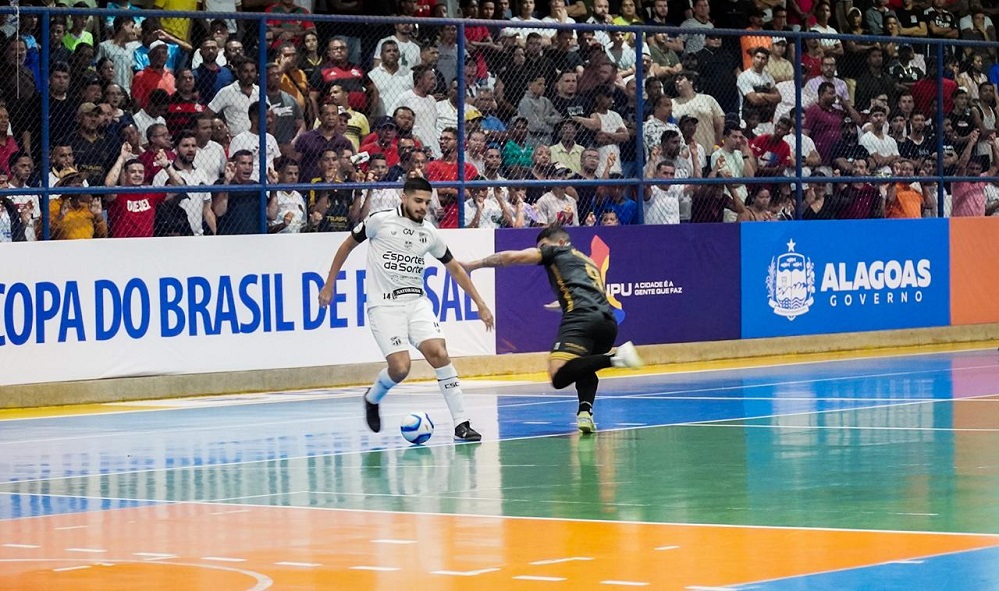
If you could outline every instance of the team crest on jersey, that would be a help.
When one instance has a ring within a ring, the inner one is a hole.
[[[413,246],[413,242],[408,240],[404,242],[404,248],[408,250],[411,250]]]
[[[810,259],[803,254],[795,252],[795,243],[791,240],[787,243],[788,251],[772,259],[769,267],[766,281],[768,293],[768,302],[774,313],[791,321],[808,312],[814,301],[815,286],[814,265]]]

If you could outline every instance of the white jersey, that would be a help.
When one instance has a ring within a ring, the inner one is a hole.
[[[359,242],[369,239],[367,260],[366,293],[368,307],[408,303],[418,299],[424,295],[424,283],[425,255],[429,253],[445,263],[451,258],[447,246],[438,230],[426,220],[419,224],[404,216],[400,207],[389,211],[376,212],[354,227],[351,234]]]

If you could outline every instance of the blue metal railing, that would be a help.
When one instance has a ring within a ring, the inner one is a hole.
[[[635,201],[641,206],[645,186],[653,185],[731,185],[729,178],[644,179],[645,161],[643,127],[644,114],[642,49],[644,41],[643,33],[663,32],[673,35],[705,35],[707,30],[672,27],[542,23],[513,23],[492,20],[312,15],[307,19],[314,23],[388,25],[405,22],[428,26],[457,25],[458,136],[464,139],[466,127],[463,114],[468,93],[464,75],[465,27],[515,25],[538,29],[568,29],[576,31],[621,31],[634,33],[636,60],[636,135],[635,174],[633,178],[598,180],[516,180],[503,183],[527,187],[627,185],[636,188]],[[253,13],[218,13],[142,10],[142,17],[238,19],[257,23],[257,59],[260,104],[259,183],[247,185],[171,186],[170,192],[210,192],[256,190],[260,195],[260,232],[267,232],[266,204],[268,192],[275,190],[313,191],[318,185],[309,183],[269,183],[267,176],[266,76],[268,56],[267,21],[302,20],[300,15]],[[796,56],[803,55],[804,41],[811,38],[887,42],[904,41],[930,47],[937,66],[937,109],[933,117],[936,134],[937,175],[908,177],[885,176],[849,177],[850,182],[888,183],[899,181],[937,183],[939,215],[943,215],[944,183],[958,181],[974,182],[999,179],[992,177],[945,177],[943,149],[944,98],[943,93],[945,47],[971,47],[985,50],[997,44],[978,41],[879,36],[825,35],[815,33],[756,31],[752,34],[778,36],[793,41]],[[148,193],[149,187],[117,187],[55,188],[48,186],[49,156],[51,136],[48,124],[41,125],[40,187],[0,190],[1,195],[40,194],[43,239],[49,237],[49,197],[52,193],[65,194]],[[803,116],[801,91],[795,95],[795,132],[794,176],[738,178],[738,183],[745,185],[795,183],[796,212],[801,212],[803,183],[809,180],[803,175],[802,132]],[[19,8],[0,8],[0,15],[19,13],[42,16],[85,14],[98,17],[136,16],[135,11],[123,10],[25,7]],[[458,224],[464,225],[465,190],[472,186],[497,186],[497,182],[464,180],[465,152],[460,145],[457,156],[458,181],[435,181],[436,186],[458,188]],[[50,23],[48,18],[40,18],[40,71],[43,76],[50,70]],[[49,120],[49,88],[42,83],[41,115],[43,123]],[[799,89],[805,84],[801,59],[793,61],[795,86]],[[368,183],[339,183],[319,186],[347,190],[371,188]],[[723,37],[740,37],[746,34],[743,30],[710,29],[711,34]],[[402,188],[402,183],[379,183],[379,188]],[[643,221],[644,207],[637,207],[639,221]],[[827,177],[823,182],[837,182]]]

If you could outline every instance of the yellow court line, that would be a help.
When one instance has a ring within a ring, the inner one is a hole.
[[[0,409],[0,421],[12,419],[42,418],[53,417],[82,415],[105,414],[111,412],[122,412],[142,410],[149,410],[149,407],[123,405],[119,403],[95,403],[89,404],[60,406],[38,407],[18,409]]]
[[[754,368],[782,365],[793,365],[813,362],[894,357],[903,355],[926,354],[990,349],[999,345],[999,341],[981,341],[964,343],[947,343],[900,347],[765,356],[652,365],[639,370],[611,368],[601,372],[601,377],[616,377]],[[170,399],[163,399],[163,406],[133,405],[117,402],[15,409],[0,409],[0,422],[7,420],[104,414],[140,411],[174,410],[188,407],[170,405]],[[482,376],[482,379],[500,382],[548,382],[548,376],[541,371],[536,372],[510,374],[491,376]],[[260,393],[244,393],[249,397]],[[186,398],[202,398],[200,395]],[[473,375],[465,379],[474,379]]]

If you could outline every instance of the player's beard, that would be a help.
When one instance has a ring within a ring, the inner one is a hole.
[[[425,212],[422,216],[418,217],[412,212],[410,210],[406,203],[402,203],[401,207],[404,215],[409,219],[417,223],[423,223],[425,216]]]

